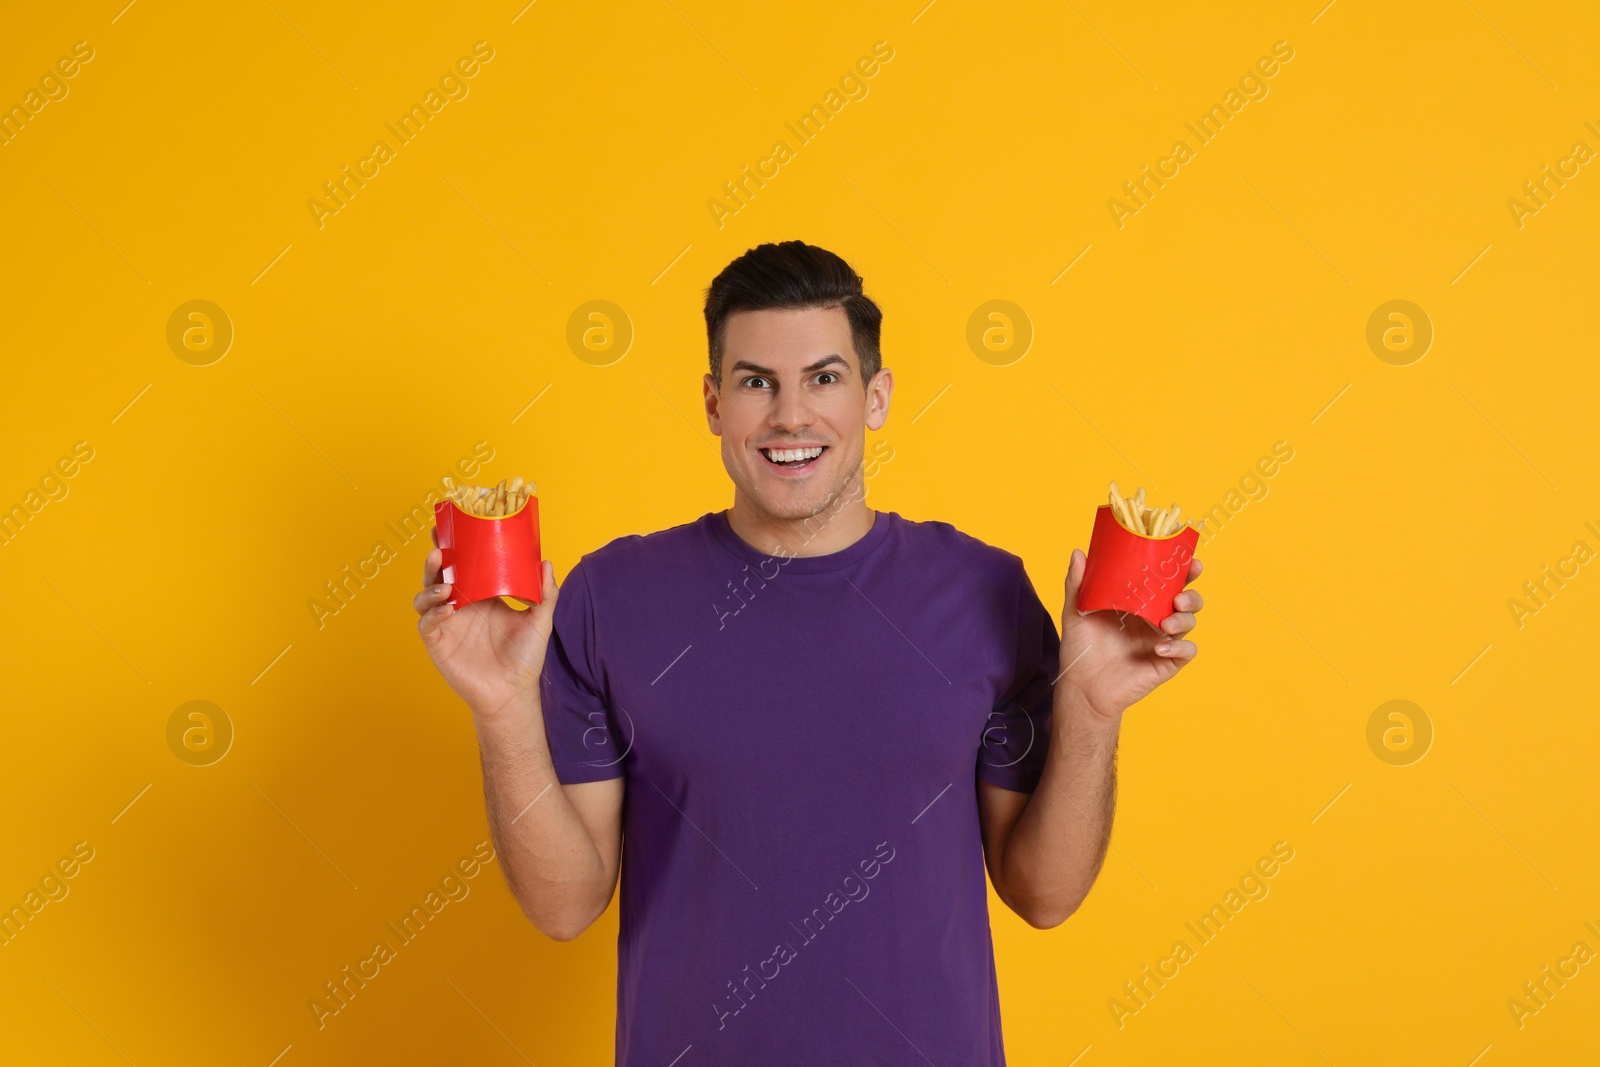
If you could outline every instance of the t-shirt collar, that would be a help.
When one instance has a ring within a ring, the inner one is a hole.
[[[734,532],[728,519],[728,511],[707,513],[702,521],[710,530],[714,538],[736,557],[755,566],[778,564],[789,573],[818,573],[835,570],[858,563],[878,548],[887,537],[896,515],[892,512],[880,510],[875,512],[873,524],[866,534],[845,548],[833,553],[807,556],[789,556],[775,552],[763,552],[748,544]]]

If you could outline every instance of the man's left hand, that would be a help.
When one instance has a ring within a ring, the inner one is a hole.
[[[1107,722],[1119,719],[1123,711],[1172,677],[1198,653],[1197,645],[1185,636],[1193,629],[1204,598],[1196,591],[1186,588],[1174,597],[1174,613],[1162,621],[1159,631],[1135,615],[1109,610],[1080,614],[1075,607],[1086,561],[1083,551],[1074,549],[1069,565],[1061,631],[1059,691],[1063,686],[1091,713]],[[1184,585],[1194,582],[1203,570],[1200,560],[1192,559]]]

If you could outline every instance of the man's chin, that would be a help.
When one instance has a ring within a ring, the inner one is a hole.
[[[827,484],[820,479],[808,479],[805,485],[792,483],[761,487],[761,491],[753,497],[758,509],[774,519],[785,521],[799,521],[809,519],[827,510],[836,495],[828,491]]]

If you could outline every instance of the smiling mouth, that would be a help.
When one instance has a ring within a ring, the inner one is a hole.
[[[801,470],[807,468],[818,460],[826,450],[826,446],[810,446],[812,447],[781,449],[775,448],[762,448],[758,450],[769,464],[787,470]]]

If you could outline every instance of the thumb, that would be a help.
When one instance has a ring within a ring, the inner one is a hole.
[[[541,600],[536,602],[520,597],[514,597],[518,602],[533,612],[532,618],[542,624],[545,620],[540,619],[541,612],[546,616],[552,616],[555,602],[558,596],[558,589],[553,578],[553,564],[548,561],[541,561]]]
[[[532,609],[536,614],[535,618],[536,626],[548,635],[553,627],[553,615],[559,592],[554,575],[553,563],[546,560],[541,562],[542,582],[542,591],[540,604],[532,605]]]
[[[1070,558],[1065,584],[1065,606],[1070,611],[1076,611],[1076,604],[1086,565],[1086,558],[1082,550],[1074,548]]]

